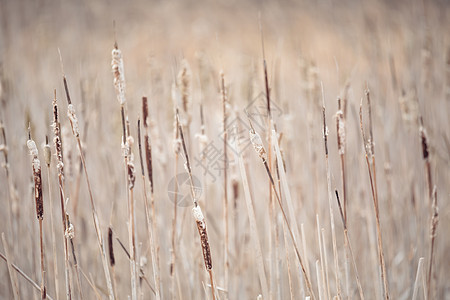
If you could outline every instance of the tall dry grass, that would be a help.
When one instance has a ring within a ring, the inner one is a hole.
[[[0,231],[3,235],[0,250],[0,299],[21,299],[249,299],[447,299],[450,295],[447,273],[449,239],[444,231],[450,226],[448,197],[450,193],[450,38],[448,34],[450,7],[445,1],[411,1],[273,2],[233,1],[209,3],[145,2],[38,2],[26,1],[1,1],[0,20],[0,200]],[[65,60],[62,81],[58,48]],[[31,170],[27,142],[31,135],[32,157]]]

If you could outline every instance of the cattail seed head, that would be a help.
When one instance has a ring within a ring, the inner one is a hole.
[[[181,139],[179,135],[179,125],[177,115],[177,113],[175,113],[174,116],[174,120],[173,125],[174,129],[173,136],[174,136],[173,143],[173,150],[176,155],[180,154],[182,143]]]
[[[153,185],[153,175],[152,156],[152,150],[150,140],[148,135],[146,132],[145,137],[145,143],[146,159],[148,175],[149,176],[151,192],[153,193],[154,188]]]
[[[54,142],[57,160],[58,161],[57,166],[58,176],[61,176],[61,178],[64,178],[64,166],[63,162],[62,145],[60,136],[61,132],[60,131],[60,127],[58,111],[58,107],[56,99],[56,90],[55,93],[55,97],[53,101],[53,123],[52,125],[54,133]]]
[[[125,93],[125,87],[124,66],[123,61],[122,54],[120,50],[116,45],[112,51],[112,60],[111,64],[112,68],[112,71],[114,75],[114,85],[116,90],[117,98],[120,104],[122,105],[126,102]]]
[[[233,198],[236,199],[239,197],[239,183],[237,179],[238,178],[233,177],[231,181],[232,181]]]
[[[147,97],[142,97],[142,104],[143,116],[143,120],[144,128],[147,128],[149,123],[148,114],[148,104]]]
[[[439,211],[437,203],[436,186],[434,186],[432,193],[432,198],[433,200],[432,205],[432,209],[433,213],[431,221],[430,235],[432,238],[436,237],[436,233],[437,227],[439,220]]]
[[[206,270],[208,271],[212,269],[212,262],[209,242],[207,233],[206,228],[206,224],[204,221],[204,217],[200,207],[199,205],[193,207],[192,212],[195,219],[200,237],[202,249],[203,256]]]
[[[192,73],[189,64],[184,58],[181,63],[181,68],[178,74],[177,80],[177,84],[180,90],[182,103],[182,107],[184,112],[187,113],[188,117],[187,123],[189,124],[191,118],[189,113],[189,109],[191,102],[191,93],[192,95],[191,87],[191,83]]]
[[[38,151],[35,142],[31,139],[27,141],[27,146],[32,156],[32,164],[34,183],[35,202],[37,218],[41,220],[43,219],[44,209],[43,205],[42,190],[41,167],[40,162],[38,158]]]
[[[109,227],[108,230],[108,243],[109,255],[110,265],[113,266],[115,265],[115,259],[113,245],[113,232],[111,227]]]
[[[424,124],[421,124],[419,129],[421,138],[422,150],[423,158],[424,160],[428,160],[429,156],[428,137],[426,130],[423,125]]]
[[[336,114],[337,128],[337,137],[339,154],[344,154],[345,152],[346,135],[345,134],[345,125],[344,116],[342,110],[338,110]]]
[[[134,188],[135,180],[135,168],[133,160],[133,155],[129,155],[129,160],[127,164],[128,183],[128,187],[130,190]]]

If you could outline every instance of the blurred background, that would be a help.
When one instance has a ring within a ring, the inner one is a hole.
[[[177,293],[172,293],[170,272],[173,201],[168,193],[176,166],[173,148],[173,102],[171,90],[184,63],[188,61],[192,74],[190,79],[191,103],[182,117],[193,119],[186,131],[195,176],[200,182],[202,193],[200,201],[207,219],[216,282],[222,299],[255,299],[261,292],[239,169],[234,155],[230,153],[228,191],[232,195],[232,182],[237,182],[238,194],[229,197],[229,283],[224,287],[223,169],[199,163],[203,152],[196,135],[201,132],[200,103],[203,107],[205,134],[212,145],[223,150],[222,105],[220,94],[220,71],[224,72],[229,103],[229,121],[241,120],[248,125],[243,108],[256,108],[265,89],[260,24],[262,29],[273,107],[279,109],[273,119],[283,137],[281,141],[297,222],[304,225],[305,248],[314,288],[319,289],[314,267],[319,256],[316,213],[325,232],[332,298],[336,293],[334,277],[324,150],[322,138],[322,90],[327,111],[332,187],[341,190],[342,180],[336,136],[337,97],[347,100],[346,125],[346,156],[349,229],[362,285],[367,299],[380,299],[383,295],[377,262],[375,219],[359,124],[359,108],[368,86],[371,95],[381,222],[391,299],[408,299],[412,296],[419,258],[424,256],[424,277],[429,266],[431,213],[418,121],[421,115],[428,135],[432,179],[437,191],[439,219],[434,255],[432,299],[450,298],[450,286],[447,275],[450,264],[448,229],[450,224],[450,120],[450,6],[448,1],[77,1],[0,1],[0,116],[5,132],[9,172],[0,171],[0,232],[5,232],[14,263],[36,282],[40,282],[38,224],[34,213],[32,171],[26,143],[28,123],[39,150],[47,135],[53,140],[51,104],[55,88],[60,106],[69,212],[76,231],[74,241],[81,270],[87,275],[80,280],[85,299],[107,298],[107,290],[93,226],[87,189],[80,167],[80,159],[67,117],[59,49],[63,60],[72,100],[77,109],[87,166],[103,231],[110,225],[126,246],[128,237],[126,190],[120,144],[122,132],[120,106],[116,98],[111,67],[111,52],[116,40],[124,58],[127,102],[132,134],[137,142],[137,118],[142,115],[141,98],[146,95],[149,100],[154,161],[155,195],[163,298],[203,299],[209,297],[207,274],[204,269],[198,238],[189,207],[179,206],[177,225],[178,256],[176,265]],[[300,271],[294,268],[295,256],[289,239],[284,243],[281,213],[270,214],[268,175],[250,146],[244,151],[271,299],[301,298],[307,295]],[[154,287],[145,222],[142,181],[137,177],[136,192],[139,253],[146,276]],[[117,243],[116,253],[117,299],[123,299],[130,295],[129,263],[125,254]],[[46,250],[48,293],[55,299],[55,291],[50,221],[46,217],[44,232]],[[60,222],[56,163],[52,162],[51,190],[58,241],[62,241]],[[341,266],[343,298],[358,298],[353,272],[349,263],[348,271]],[[12,299],[13,295],[6,262],[0,262],[0,299]],[[344,237],[337,207],[332,198],[340,260],[345,261]],[[62,243],[58,243],[56,261],[59,265],[59,298],[65,298]],[[20,294],[23,299],[39,298],[39,294],[24,278],[18,277]],[[47,176],[43,167],[45,207],[49,211]],[[143,299],[154,299],[151,289],[142,282]],[[290,258],[294,293],[290,293],[287,262]],[[263,125],[258,128],[267,148],[267,137]],[[140,173],[137,146],[135,142],[136,172]],[[184,159],[179,157],[177,171],[182,174]]]

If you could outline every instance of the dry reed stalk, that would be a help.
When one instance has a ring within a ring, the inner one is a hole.
[[[319,296],[319,300],[323,300],[323,289],[322,285],[323,283],[321,279],[320,272],[321,274],[321,268],[319,260],[316,260],[315,266],[316,268],[316,279],[318,284]]]
[[[126,118],[127,134],[126,142],[122,147],[126,163],[127,183],[128,195],[129,217],[129,236],[130,258],[131,280],[132,299],[137,300],[137,284],[136,253],[136,233],[135,226],[136,228],[135,213],[134,186],[135,182],[135,175],[134,158],[132,152],[132,146],[134,141],[130,133],[129,123],[128,118]]]
[[[10,270],[9,268],[13,269],[19,274],[27,281],[38,291],[41,293],[41,289],[39,285],[35,282],[27,275],[17,266],[8,259],[9,255],[0,253],[0,258],[1,258],[7,263],[8,267],[8,271]],[[2,238],[4,246],[6,242],[6,241],[4,237],[4,233],[2,233]],[[47,299],[52,300],[54,299],[51,296],[47,294]],[[17,279],[15,273],[13,273],[13,277]],[[18,291],[17,294],[18,296]]]
[[[374,149],[373,130],[371,112],[371,108],[370,95],[368,87],[365,92],[366,98],[368,103],[369,111],[369,138],[366,145],[366,140],[364,132],[363,124],[362,109],[362,100],[360,106],[360,127],[362,136],[363,144],[365,151],[365,157],[367,165],[369,176],[376,220],[377,240],[379,261],[381,270],[381,278],[383,283],[384,297],[386,300],[390,298],[388,286],[387,277],[384,254],[382,240],[381,228],[379,214],[379,206],[376,179],[375,156]],[[369,161],[369,156],[371,160],[371,164]]]
[[[129,223],[128,221],[129,231],[130,262],[131,284],[131,296],[132,300],[137,300],[136,265],[136,241],[135,226],[134,193],[134,183],[135,179],[134,170],[134,165],[131,150],[131,146],[133,140],[127,127],[128,127],[128,116],[126,112],[125,84],[124,65],[121,51],[118,47],[117,41],[115,41],[113,50],[112,51],[112,60],[111,64],[113,75],[113,81],[116,91],[117,98],[119,102],[121,110],[123,135],[122,138],[122,153],[124,158],[124,162],[127,191],[127,198],[129,213]]]
[[[116,237],[116,241],[118,242],[121,247],[121,248],[127,257],[129,261],[130,259],[130,254],[123,243],[122,243],[118,237]],[[141,273],[142,277],[152,292],[156,295],[155,289],[152,287],[147,278],[145,275],[146,274],[142,274]]]
[[[326,284],[325,274],[324,265],[324,256],[323,252],[324,252],[321,239],[320,228],[319,218],[318,214],[316,214],[316,218],[317,232],[319,251],[320,259],[320,271],[323,291],[320,291],[327,300],[330,297],[327,295]]]
[[[276,267],[276,277],[275,279],[277,283],[279,283],[281,279],[281,270],[282,266],[281,249],[279,229],[278,220],[278,214],[276,214],[274,219],[275,221],[275,255],[276,259],[275,263]],[[282,189],[277,159],[275,157],[275,169],[277,176],[278,189],[280,193],[280,197],[281,201],[283,201],[281,189]],[[281,300],[282,296],[281,285],[277,284],[277,298]],[[283,159],[282,163],[285,169],[285,162],[283,152],[281,148],[282,159]],[[278,144],[281,144],[281,140],[283,136],[282,132],[278,139]],[[287,275],[290,277],[290,274]]]
[[[345,220],[347,221],[347,193],[346,184],[345,161],[346,136],[345,117],[342,106],[340,97],[338,99],[338,110],[336,114],[336,119],[337,139],[338,149],[340,157],[341,169],[342,182],[343,200],[343,211]]]
[[[256,218],[254,208],[253,206],[251,193],[248,181],[246,170],[242,153],[238,139],[235,139],[236,156],[239,163],[240,172],[244,191],[244,197],[245,199],[250,226],[250,234],[255,253],[255,258],[257,262],[257,268],[260,282],[262,290],[262,295],[264,299],[269,299],[269,288],[266,276],[264,264],[264,258],[262,252],[257,226]],[[235,130],[239,130],[236,127]]]
[[[432,283],[433,275],[432,270],[434,258],[434,255],[435,241],[437,233],[436,233],[439,220],[439,212],[437,202],[436,186],[434,186],[432,193],[432,212],[430,228],[430,240],[431,238],[430,255],[429,266],[427,280],[427,287],[428,293],[427,291],[428,298],[432,297],[433,298],[431,292],[432,288]]]
[[[182,125],[179,120],[178,108],[176,112],[177,121],[179,129],[179,133],[181,138],[182,146],[185,157],[185,168],[188,174],[190,182],[191,197],[194,205],[192,212],[196,222],[200,238],[203,256],[205,267],[209,274],[211,286],[212,299],[215,300],[216,298],[215,293],[215,289],[212,270],[212,260],[208,237],[206,227],[205,219],[200,208],[194,188],[193,180],[192,175],[192,171],[189,158],[183,133]]]
[[[72,299],[69,268],[68,238],[65,235],[67,223],[66,220],[66,212],[64,194],[64,166],[62,152],[61,132],[59,119],[58,106],[56,96],[56,90],[54,90],[54,99],[52,103],[53,107],[53,118],[54,142],[56,155],[57,159],[57,163],[56,168],[57,168],[58,180],[60,199],[61,209],[62,223],[64,243],[64,256],[65,262],[64,266],[65,270],[65,275],[66,297],[68,300]]]
[[[275,205],[273,197],[271,183],[268,179],[269,201],[269,222],[270,226],[269,245],[271,262],[270,267],[270,287],[271,297],[273,297],[275,281],[274,270],[274,264],[276,260],[276,252],[279,247],[278,240],[276,234],[278,231],[277,221],[275,211]],[[272,170],[272,139],[271,130],[273,123],[271,111],[270,88],[268,77],[267,64],[265,54],[264,40],[263,29],[261,21],[261,15],[259,15],[259,25],[261,40],[261,46],[263,62],[264,83],[266,100],[267,118],[266,136],[268,137],[268,149],[267,158],[268,166],[270,173]],[[274,252],[273,242],[275,239],[275,250]]]
[[[274,141],[276,156],[280,173],[281,182],[283,187],[291,218],[294,225],[294,229],[298,238],[296,240],[293,230],[289,223],[279,195],[276,190],[272,174],[268,168],[266,160],[266,153],[260,137],[254,130],[253,126],[251,126],[250,134],[252,143],[256,151],[262,160],[263,164],[265,165],[266,171],[272,184],[272,187],[287,227],[292,240],[297,257],[307,286],[307,288],[313,299],[316,299],[312,287],[310,279],[306,271],[305,265],[297,245],[297,241],[299,237],[298,232],[298,228],[294,214],[294,211],[291,197],[287,182],[286,173],[284,166],[282,163],[283,161],[278,143],[277,136],[275,130],[272,130],[272,141]]]
[[[93,290],[95,294],[97,300],[101,300],[101,297],[96,287],[93,282],[92,274],[90,272],[90,280],[87,276],[80,268],[81,273],[84,277]]]
[[[326,124],[326,116],[324,95],[323,88],[322,84],[322,106],[323,136],[325,153],[326,173],[327,180],[328,202],[329,206],[330,222],[332,237],[333,252],[335,272],[335,276],[337,292],[338,298],[341,298],[340,274],[339,265],[339,260],[336,243],[335,225],[334,220],[334,215],[331,204],[332,200],[331,179],[331,172],[329,164],[328,145],[328,128]]]
[[[284,242],[285,246],[285,253],[287,269],[289,286],[290,299],[292,300],[296,298],[294,296],[293,281],[291,273],[291,267],[290,263],[288,247],[287,248],[288,241],[287,234],[284,222],[282,224]]]
[[[186,127],[186,140],[189,142],[188,149],[190,153],[192,152],[191,145],[191,126],[192,117],[191,113],[192,97],[192,72],[189,64],[187,60],[183,59],[181,62],[181,67],[176,79],[176,85],[178,89],[181,102],[182,110],[186,118],[180,121],[181,124]]]
[[[321,234],[322,242],[324,253],[324,261],[325,267],[326,281],[327,295],[327,299],[330,299],[331,294],[330,293],[329,277],[328,266],[328,262],[327,253],[326,249],[325,230],[323,227],[321,230]]]
[[[48,140],[48,136],[46,136],[46,142],[43,148],[44,155],[47,168],[48,193],[49,196],[50,210],[51,236],[52,242],[53,264],[54,277],[55,285],[55,295],[57,300],[59,299],[59,277],[57,257],[56,247],[55,228],[53,217],[53,200],[51,186],[51,167],[50,169],[51,163],[51,148]]]
[[[345,160],[346,138],[345,116],[344,113],[345,108],[342,107],[342,100],[338,97],[338,110],[336,114],[336,122],[337,142],[338,150],[340,158],[340,164],[342,181],[343,203],[343,213],[345,221],[347,222],[347,192],[346,183]],[[349,259],[348,254],[348,246],[347,241],[348,240],[344,239],[345,259],[344,264],[346,284],[346,291],[348,296],[350,292],[350,284],[348,263]]]
[[[74,260],[73,266],[75,270],[77,283],[78,290],[80,299],[84,299],[83,294],[83,292],[81,286],[80,272],[79,270],[77,258],[73,241],[75,234],[75,230],[73,225],[70,221],[69,216],[69,214],[66,214],[67,225],[67,229],[65,234],[67,235],[70,242],[72,252],[73,262]]]
[[[289,289],[290,295],[291,300],[294,299],[293,290],[293,285],[290,267],[289,252],[287,246],[288,242],[287,241],[286,227],[284,223],[282,222],[283,237],[285,246],[285,256],[288,274]],[[278,189],[280,192],[280,199],[284,199],[282,197],[282,193],[280,173],[278,165],[278,161],[276,159],[275,164],[277,177],[278,185]],[[305,240],[301,240],[304,247],[304,254],[307,262],[306,249],[304,241]],[[280,278],[277,278],[277,282],[280,282]],[[281,290],[279,296],[277,297],[281,298]],[[285,165],[284,158],[283,159],[283,165]],[[281,138],[281,136],[278,141],[279,143]],[[301,224],[302,228],[303,231],[303,225],[303,224]],[[303,238],[303,232],[302,233],[302,238]],[[307,266],[308,268],[308,263]]]
[[[418,296],[420,282],[419,284],[420,277],[421,275],[423,279],[423,273],[424,257],[420,257],[419,259],[416,276],[414,284],[413,292],[412,296],[412,300],[416,300]],[[424,293],[424,298],[427,299],[427,296],[425,290]],[[426,289],[425,286],[423,286],[424,290]]]
[[[60,57],[62,74],[68,106],[67,116],[68,116],[71,126],[73,135],[77,142],[78,150],[82,163],[85,175],[90,201],[92,214],[100,255],[101,255],[105,278],[107,285],[110,300],[114,300],[114,294],[106,255],[106,251],[104,243],[103,236],[95,205],[92,191],[86,165],[85,157],[82,148],[79,127],[74,105],[72,103],[70,96],[66,77],[64,72],[62,59],[61,52]]]
[[[1,257],[7,262],[7,266],[10,279],[13,292],[13,294],[14,300],[16,300],[20,299],[18,282],[16,274],[12,271],[13,267],[17,270],[19,269],[13,265],[10,258],[9,247],[6,240],[4,232],[2,232],[2,239],[3,245],[5,252],[5,257],[4,255],[0,253]],[[41,288],[36,284],[35,284],[40,292]]]
[[[224,279],[225,277],[224,287],[229,291],[229,260],[228,256],[229,246],[229,235],[228,212],[228,174],[227,169],[228,169],[227,146],[228,137],[227,126],[227,114],[228,116],[227,108],[228,104],[227,93],[225,87],[225,82],[224,73],[222,70],[220,73],[221,85],[220,83],[221,89],[222,104],[223,114],[223,140],[224,162],[224,188],[223,205],[224,239]]]
[[[40,161],[38,157],[38,152],[37,147],[34,141],[31,137],[30,127],[29,126],[27,146],[29,150],[32,157],[32,167],[34,182],[34,193],[35,199],[36,215],[39,222],[40,253],[41,282],[41,299],[46,299],[45,271],[44,256],[43,233],[43,223],[44,209],[42,187],[41,165]]]
[[[0,120],[0,129],[3,141],[0,145],[0,152],[2,152],[4,157],[4,164],[1,165],[5,169],[7,181],[8,195],[8,210],[9,208],[8,220],[13,236],[17,236],[18,229],[17,220],[18,219],[17,214],[17,196],[15,188],[13,182],[12,178],[10,175],[10,168],[8,154],[9,149],[8,146],[6,135],[5,125],[4,125],[2,120]]]
[[[346,250],[348,250],[352,261],[353,268],[355,273],[358,290],[360,297],[360,299],[364,299],[364,296],[361,284],[359,277],[357,268],[350,241],[349,235],[348,233],[347,222],[345,219],[337,190],[335,190],[336,197],[338,205],[338,206],[341,216],[342,224],[343,222],[345,240],[346,240],[348,247]]]
[[[141,173],[143,182],[144,192],[145,209],[147,224],[147,231],[149,240],[151,244],[150,245],[152,260],[152,265],[155,284],[156,299],[161,299],[160,284],[160,274],[159,265],[158,246],[157,246],[155,233],[157,229],[156,217],[154,201],[154,185],[153,178],[152,155],[152,151],[150,141],[148,134],[148,123],[149,121],[147,97],[142,97],[144,128],[144,137],[147,168],[149,179],[151,194],[151,205],[152,213],[150,217],[149,203],[146,190],[144,165],[143,161],[140,128],[140,120],[138,120],[138,137],[139,151],[141,166]]]
[[[301,238],[303,249],[303,253],[305,258],[306,264],[306,269],[308,276],[312,276],[310,274],[308,254],[306,244],[306,237],[304,229],[304,223],[301,223],[300,227],[301,233]]]
[[[205,128],[205,124],[203,107],[203,103],[201,101],[200,106],[200,133],[196,134],[196,136],[194,136],[198,139],[199,145],[199,150],[202,163],[202,165],[206,165],[206,155],[205,150],[208,144],[208,138],[206,135]],[[207,194],[206,187],[206,177],[207,173],[203,171],[203,184],[204,192],[205,196]],[[205,200],[204,205],[205,214],[207,214],[207,204]]]
[[[175,180],[174,203],[172,225],[172,232],[171,241],[172,251],[170,267],[171,285],[171,289],[172,299],[175,299],[176,275],[176,240],[177,218],[178,184],[177,176],[178,170],[178,162],[179,154],[181,150],[181,141],[179,137],[179,126],[178,122],[177,113],[174,113],[174,125],[173,123],[174,131],[174,135],[173,148],[175,156],[174,176]],[[176,104],[174,101],[174,107]]]

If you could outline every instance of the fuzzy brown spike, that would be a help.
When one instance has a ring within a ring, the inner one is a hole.
[[[142,100],[143,117],[144,125],[144,137],[146,160],[147,169],[149,178],[150,184],[151,193],[155,192],[154,191],[153,175],[152,156],[152,151],[151,147],[150,138],[148,134],[149,117],[148,114],[148,106],[147,97],[143,97]]]
[[[111,227],[109,227],[108,230],[108,240],[109,258],[111,267],[113,267],[115,264],[115,259],[113,245],[113,232]]]

